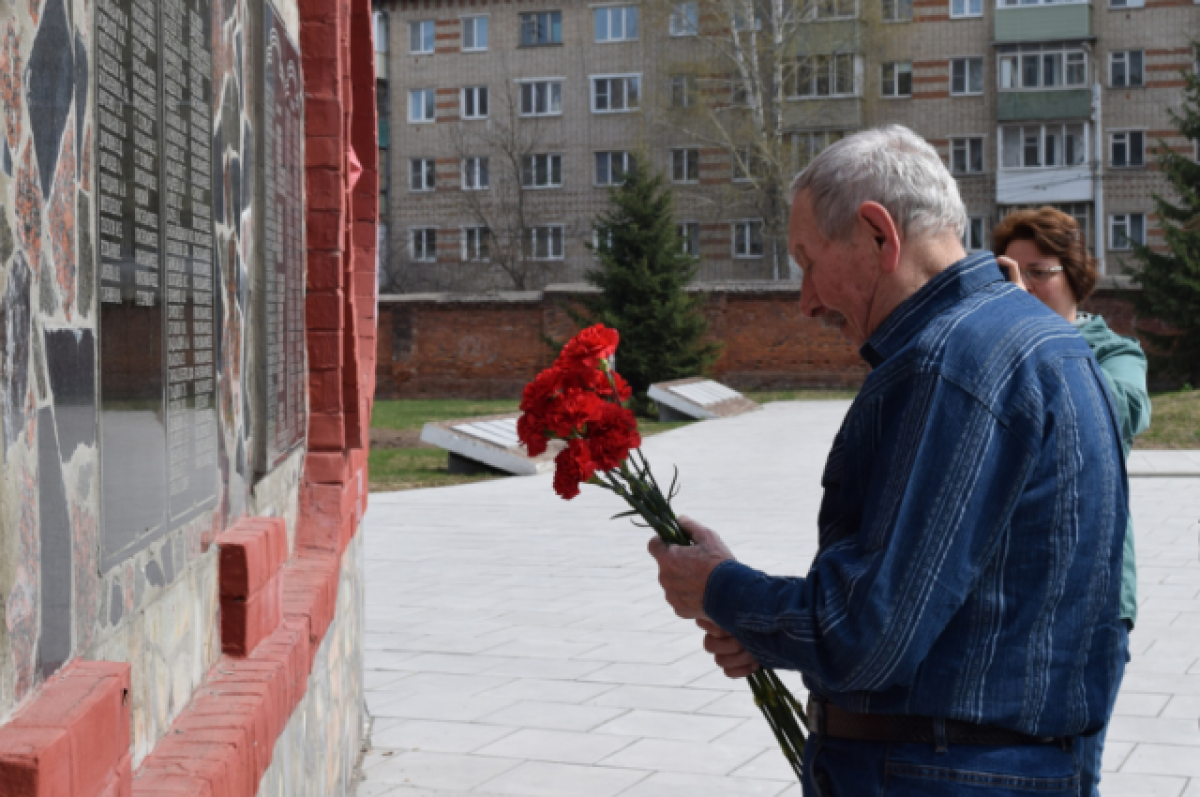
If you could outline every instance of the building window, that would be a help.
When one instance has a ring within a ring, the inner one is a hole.
[[[525,116],[544,116],[561,114],[561,99],[562,83],[558,81],[533,81],[521,83],[521,98],[520,115]]]
[[[427,262],[436,260],[436,244],[437,232],[436,228],[412,228],[410,232],[410,255],[413,260]]]
[[[601,43],[632,41],[638,39],[638,8],[634,6],[608,6],[594,9],[595,41]]]
[[[1001,128],[1001,165],[1003,169],[1022,168],[1042,168],[1085,165],[1087,158],[1087,138],[1088,124],[1065,124],[1006,126]]]
[[[978,217],[973,216],[967,218],[967,224],[964,229],[963,240],[964,249],[969,252],[979,251],[985,249],[985,239],[986,219],[983,217]]]
[[[462,231],[462,260],[480,262],[488,260],[490,256],[489,245],[491,234],[490,228],[484,227],[464,227]]]
[[[831,144],[845,137],[845,133],[841,131],[806,131],[792,134],[791,139],[793,151],[793,165],[796,170],[803,169],[821,152]]]
[[[488,17],[484,16],[462,17],[461,48],[463,52],[471,52],[486,51],[488,47]]]
[[[1144,166],[1144,131],[1125,131],[1112,133],[1110,137],[1110,165],[1115,168],[1131,168]]]
[[[525,156],[522,161],[521,179],[523,188],[538,188],[561,187],[562,183],[561,162],[561,154],[536,154]]]
[[[670,98],[671,106],[677,108],[684,108],[689,107],[694,103],[695,93],[695,78],[691,75],[675,75],[670,77]]]
[[[669,32],[671,36],[693,36],[698,34],[699,26],[699,15],[698,2],[684,2],[675,4],[672,9],[669,22]]]
[[[638,109],[640,101],[640,75],[624,75],[616,76],[592,77],[592,113],[628,112]]]
[[[1144,83],[1144,52],[1139,50],[1115,51],[1110,54],[1110,87],[1117,88],[1143,87]]]
[[[732,225],[733,237],[733,257],[738,258],[761,258],[764,252],[763,233],[763,222],[759,219],[736,222]]]
[[[983,14],[983,5],[982,0],[951,0],[951,5],[950,16],[953,18],[960,18],[981,17]]]
[[[999,85],[1002,90],[1056,88],[1085,85],[1087,78],[1087,56],[1084,50],[1074,45],[1005,45],[1000,48],[999,63]]]
[[[434,89],[418,89],[409,91],[409,121],[413,123],[421,123],[434,122],[436,117],[435,94]]]
[[[810,19],[826,20],[845,19],[852,19],[857,17],[857,0],[809,0],[806,17]],[[886,14],[886,3],[907,3],[911,10],[911,0],[884,0]]]
[[[1057,209],[1072,217],[1077,223],[1084,235],[1084,239],[1090,248],[1092,244],[1091,219],[1092,207],[1091,203],[1080,202],[1078,203],[1052,203],[1048,205]],[[1020,210],[1035,209],[1046,206],[1045,203],[1024,205],[1012,205],[1003,207],[1001,212],[1003,217]]]
[[[595,185],[600,186],[612,186],[622,184],[625,175],[633,168],[633,158],[629,152],[621,151],[595,153]]]
[[[884,22],[911,22],[913,18],[913,0],[882,0],[882,18]]]
[[[1117,8],[1140,8],[1144,7],[1144,0],[1110,0],[1110,7]]]
[[[749,182],[765,173],[764,164],[760,154],[750,147],[734,149],[731,153],[732,171],[732,182]]]
[[[462,190],[484,190],[490,187],[489,166],[489,159],[485,157],[469,157],[463,159],[461,166]]]
[[[851,54],[803,56],[784,68],[784,90],[787,97],[793,99],[819,97],[856,96],[858,85],[857,76],[862,69],[859,59]]]
[[[734,4],[734,10],[733,17],[731,21],[733,30],[739,32],[748,30],[750,26],[744,13],[743,4],[739,2]],[[761,31],[763,26],[762,10],[756,2],[753,11],[754,15],[753,26],[753,31]]]
[[[463,119],[484,119],[488,117],[488,87],[467,87],[462,89],[461,110]]]
[[[410,191],[431,191],[435,189],[435,159],[410,159]]]
[[[562,43],[561,11],[548,12],[532,13],[520,15],[520,42],[522,46],[536,46]]]
[[[950,94],[955,95],[978,95],[983,93],[983,58],[978,56],[973,58],[960,58],[951,60],[951,85]]]
[[[911,62],[888,62],[881,65],[881,96],[895,98],[912,97],[912,67]]]
[[[699,181],[699,173],[700,151],[696,149],[671,149],[672,169],[671,173],[672,181],[676,183],[693,183]]]
[[[409,22],[410,38],[410,52],[415,55],[422,54],[433,54],[435,49],[435,24],[433,20]]]
[[[1144,246],[1146,238],[1145,233],[1145,215],[1140,213],[1132,213],[1128,214],[1117,214],[1110,216],[1109,230],[1110,234],[1110,250],[1131,250],[1134,244]]]
[[[997,4],[998,8],[1023,7],[1041,5],[1066,4],[1085,4],[1089,0],[997,0]]]
[[[529,256],[534,260],[563,260],[563,249],[564,227],[560,225],[551,225],[530,228],[526,230],[526,245]]]
[[[700,225],[695,222],[684,222],[676,225],[677,232],[681,241],[681,246],[683,253],[694,257],[698,257],[700,252]]]
[[[956,138],[951,140],[951,172],[956,175],[975,174],[984,172],[983,138]]]

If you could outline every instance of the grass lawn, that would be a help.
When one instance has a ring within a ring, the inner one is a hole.
[[[1151,396],[1152,410],[1150,428],[1135,440],[1134,449],[1200,449],[1200,389],[1167,393],[1156,393]]]
[[[371,448],[369,457],[370,489],[374,491],[389,491],[453,485],[500,478],[497,474],[452,474],[447,471],[447,455],[444,450],[421,443],[419,438],[422,427],[428,422],[514,412],[519,408],[516,400],[379,400],[375,403],[371,432]],[[801,390],[751,393],[746,395],[761,403],[784,400],[805,400],[853,398],[854,391]],[[639,419],[639,428],[644,436],[651,436],[684,426],[689,422],[662,422]]]

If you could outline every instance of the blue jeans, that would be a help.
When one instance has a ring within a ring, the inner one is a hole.
[[[1081,797],[1100,797],[1098,786],[1101,780],[1101,769],[1103,752],[1108,722],[1096,735],[1079,738],[1079,750],[1082,767],[1081,788],[1080,793]],[[1118,668],[1109,702],[1109,714],[1110,718],[1118,695],[1126,664],[1130,661],[1129,646],[1129,633],[1130,627],[1127,621],[1121,621],[1119,625],[1119,642],[1121,654],[1118,658]]]
[[[940,752],[931,744],[894,744],[843,740],[813,735],[806,744],[804,758],[803,795],[807,797],[989,797],[1079,797],[1081,761],[1076,750],[1053,745],[1019,745],[998,747],[977,745],[949,745]]]

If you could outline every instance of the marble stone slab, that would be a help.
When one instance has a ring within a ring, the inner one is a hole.
[[[519,413],[426,423],[422,431],[420,440],[447,450],[452,458],[456,456],[515,475],[532,475],[554,471],[553,459],[563,444],[554,440],[546,452],[537,457],[529,457],[524,447],[518,440],[516,428]]]
[[[715,381],[701,377],[653,384],[649,390],[649,397],[657,403],[661,420],[703,420],[730,417],[761,409],[760,405],[732,389]]]

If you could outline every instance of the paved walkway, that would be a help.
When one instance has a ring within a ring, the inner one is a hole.
[[[700,632],[676,618],[663,601],[645,547],[648,533],[607,517],[623,509],[614,497],[593,488],[569,504],[554,496],[548,475],[440,489],[373,495],[366,521],[367,702],[375,723],[360,797],[433,795],[682,796],[800,795],[744,685],[724,678],[699,648]],[[1200,480],[1163,477],[1133,479],[1143,618],[1133,637],[1135,654],[1110,734],[1103,794],[1200,797],[1200,578],[1196,524],[1200,514]],[[645,450],[662,475],[678,464],[684,486],[677,507],[717,528],[746,563],[780,574],[803,574],[815,550],[820,469],[848,402],[769,404],[764,411],[732,419],[702,423],[652,438]]]

